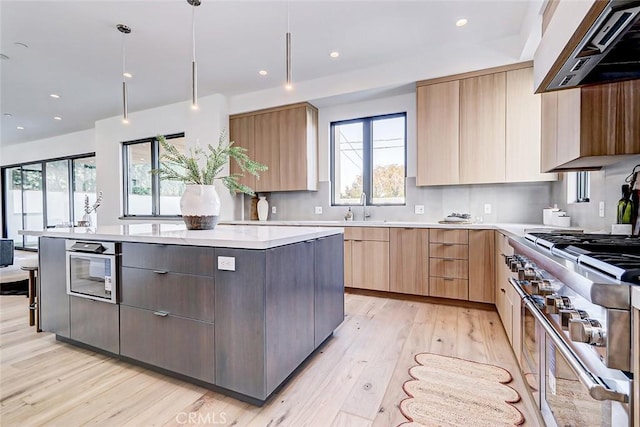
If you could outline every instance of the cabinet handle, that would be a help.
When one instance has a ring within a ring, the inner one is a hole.
[[[454,279],[455,278],[447,277],[442,278],[447,281],[453,281]]]
[[[504,288],[500,288],[500,290],[502,293],[506,293],[505,289]]]
[[[154,273],[159,274],[166,274],[169,272],[162,270],[154,270]]]
[[[452,246],[455,244],[451,243],[442,243],[444,247],[445,246]]]
[[[455,261],[455,259],[453,258],[445,258],[442,260],[447,261]]]
[[[160,317],[167,317],[169,313],[164,311],[154,311],[153,314]]]

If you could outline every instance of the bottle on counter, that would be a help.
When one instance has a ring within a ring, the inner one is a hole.
[[[629,185],[625,184],[626,185],[622,185],[622,197],[619,201],[617,207],[617,224],[632,224],[632,217],[634,210],[633,202],[631,198],[631,191]]]
[[[345,215],[345,221],[352,221],[353,219],[353,213],[351,209],[351,207],[349,207],[347,213]]]

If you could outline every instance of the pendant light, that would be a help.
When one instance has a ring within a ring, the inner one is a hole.
[[[288,0],[286,4],[287,8],[287,21],[286,44],[286,77],[285,90],[292,90],[293,88],[292,82],[291,63],[291,35],[290,28],[289,5]]]
[[[128,98],[126,78],[125,74],[126,72],[126,66],[125,43],[125,35],[130,34],[131,32],[131,28],[123,24],[118,24],[116,28],[122,35],[122,45],[121,49],[122,53],[122,85],[123,107],[123,123],[128,123]]]
[[[195,26],[195,8],[201,4],[201,0],[187,0],[186,2],[192,6],[192,64],[191,68],[192,80],[192,109],[196,110],[198,109],[197,96],[197,74],[196,51]]]

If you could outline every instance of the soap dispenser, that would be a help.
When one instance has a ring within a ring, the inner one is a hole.
[[[353,219],[353,213],[351,209],[351,207],[349,207],[347,213],[345,215],[345,221],[352,221]]]

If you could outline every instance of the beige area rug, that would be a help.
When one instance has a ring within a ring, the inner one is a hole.
[[[409,421],[400,425],[404,427],[433,426],[487,427],[516,426],[524,423],[524,418],[521,412],[511,404],[520,401],[519,393],[507,385],[513,379],[506,369],[495,366],[457,358],[427,353],[420,353],[415,356],[415,360],[420,365],[410,368],[409,373],[412,378],[403,385],[404,390],[409,397],[400,402],[400,411]]]

